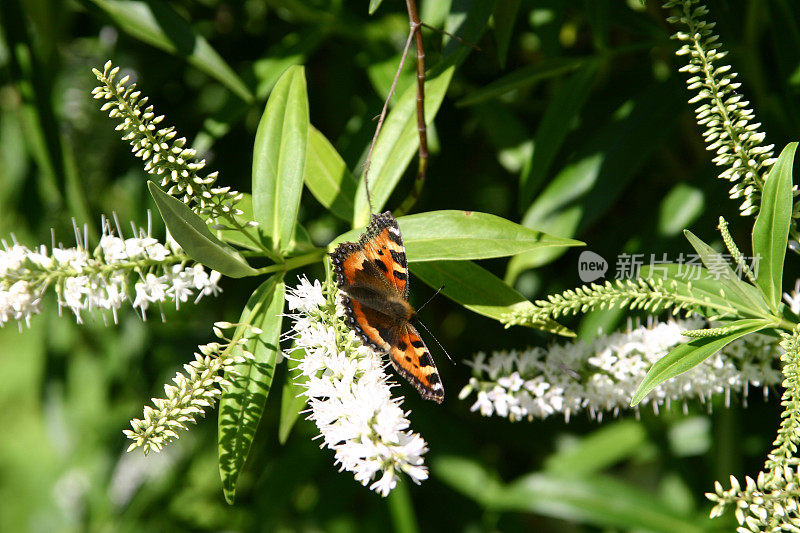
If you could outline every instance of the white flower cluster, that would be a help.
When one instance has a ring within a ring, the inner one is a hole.
[[[98,100],[107,100],[101,107],[101,111],[108,111],[110,118],[121,120],[116,129],[123,132],[122,139],[129,142],[135,155],[145,161],[145,170],[159,180],[162,187],[169,187],[167,193],[182,196],[184,203],[193,204],[198,214],[214,218],[223,217],[233,223],[232,215],[242,215],[242,211],[234,207],[244,195],[227,187],[214,186],[219,173],[213,172],[203,177],[197,173],[205,168],[205,160],[195,161],[196,150],[185,146],[186,138],[176,138],[176,128],[159,126],[165,116],[156,116],[152,105],[146,106],[148,97],[142,96],[135,83],[128,85],[128,75],[116,80],[119,69],[108,60],[102,72],[96,69],[92,71],[102,84],[92,90],[93,97]]]
[[[471,408],[485,416],[497,415],[512,420],[543,418],[560,413],[568,420],[574,413],[585,411],[593,418],[600,419],[606,411],[617,415],[621,409],[627,408],[631,398],[652,364],[677,345],[688,340],[680,332],[703,327],[699,320],[671,320],[604,336],[588,344],[580,341],[554,345],[546,349],[536,347],[521,351],[494,352],[488,359],[485,353],[478,353],[472,362],[473,376],[459,395],[462,400],[475,391],[478,397]],[[747,396],[750,386],[763,387],[766,395],[769,387],[781,382],[780,372],[772,366],[779,348],[776,340],[764,335],[750,335],[731,344],[693,369],[661,384],[645,397],[641,405],[650,403],[655,411],[662,405],[670,406],[671,402],[683,402],[684,410],[688,409],[687,402],[695,399],[705,403],[712,395],[724,393],[727,404],[733,391]]]
[[[737,533],[759,533],[763,532],[800,531],[800,499],[798,493],[798,480],[800,480],[800,467],[787,465],[767,473],[760,471],[755,480],[749,476],[745,476],[745,485],[743,489],[735,476],[730,476],[731,489],[725,490],[720,482],[715,482],[715,492],[706,494],[707,498],[716,504],[709,513],[711,518],[721,517],[728,508],[733,508],[735,517],[740,527],[736,528]]]
[[[759,130],[760,123],[755,122],[755,116],[749,102],[737,91],[742,83],[734,80],[738,74],[732,71],[730,65],[720,64],[727,54],[720,46],[717,35],[713,33],[714,24],[704,21],[709,10],[697,0],[669,0],[664,4],[664,8],[679,8],[679,15],[667,18],[670,23],[682,25],[686,30],[677,32],[673,37],[683,43],[675,55],[687,57],[688,64],[679,69],[691,76],[686,82],[689,91],[697,93],[689,100],[690,104],[701,104],[695,109],[697,125],[707,128],[703,135],[707,144],[707,150],[716,152],[713,163],[726,169],[719,176],[733,183],[730,193],[731,198],[744,197],[740,210],[743,215],[753,214],[758,211],[760,194],[767,171],[774,162],[772,149],[774,145],[764,145],[765,134]]]
[[[196,301],[205,295],[218,295],[220,274],[214,271],[208,272],[199,264],[187,265],[188,259],[174,241],[165,246],[142,229],[134,231],[139,236],[125,239],[114,234],[109,221],[103,220],[103,235],[97,248],[91,254],[84,245],[85,239],[79,238],[78,246],[70,248],[41,246],[31,249],[15,242],[10,244],[3,240],[0,252],[0,326],[11,320],[29,324],[30,317],[41,312],[41,300],[48,287],[53,286],[58,298],[59,306],[69,308],[81,324],[83,312],[95,310],[110,310],[116,323],[118,309],[127,301],[144,316],[150,305],[172,301],[177,305],[192,298]]]
[[[134,442],[128,447],[127,452],[142,446],[145,454],[151,451],[159,452],[167,444],[178,438],[177,429],[188,430],[187,424],[196,422],[196,417],[204,415],[205,409],[213,406],[221,395],[223,388],[231,384],[221,373],[228,375],[235,372],[234,365],[253,358],[252,354],[242,347],[248,339],[243,336],[237,340],[231,340],[224,337],[219,329],[234,327],[239,325],[223,322],[217,322],[214,329],[216,335],[226,342],[220,343],[216,342],[199,346],[194,360],[184,366],[185,373],[178,372],[173,379],[175,385],[164,385],[166,398],[152,398],[155,407],[145,406],[143,412],[143,419],[131,419],[132,430],[124,430],[123,433]],[[247,330],[254,335],[260,334],[262,330],[248,325]]]
[[[428,478],[428,472],[422,461],[428,446],[421,436],[409,429],[409,420],[400,405],[402,399],[391,397],[391,386],[381,356],[363,345],[348,327],[332,293],[324,291],[319,281],[312,283],[302,277],[297,288],[287,290],[286,298],[293,322],[294,354],[304,354],[298,366],[302,374],[296,380],[305,384],[310,410],[309,419],[314,421],[321,433],[322,445],[334,451],[335,461],[341,469],[353,472],[356,480],[384,497],[397,485],[400,473],[405,472],[416,484]]]

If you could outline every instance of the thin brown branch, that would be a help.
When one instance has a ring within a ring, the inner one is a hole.
[[[427,133],[424,108],[425,58],[424,44],[421,29],[421,24],[415,0],[406,0],[411,32],[415,37],[415,46],[417,54],[417,118],[419,138],[419,162],[417,176],[411,191],[408,196],[394,213],[398,216],[407,213],[413,207],[420,195],[426,178],[429,154],[428,152]]]

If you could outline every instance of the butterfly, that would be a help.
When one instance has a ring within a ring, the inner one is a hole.
[[[408,268],[405,250],[397,220],[388,211],[372,216],[371,221],[357,243],[343,242],[330,254],[338,287],[342,293],[347,325],[369,346],[388,355],[395,370],[415,387],[423,398],[440,403],[444,400],[444,390],[435,363],[420,335],[411,323],[416,317],[416,312],[409,302]]]

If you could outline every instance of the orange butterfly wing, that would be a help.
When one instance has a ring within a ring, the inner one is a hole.
[[[342,291],[348,326],[356,332],[364,343],[389,355],[394,368],[418,390],[423,398],[442,403],[444,392],[437,369],[427,348],[416,330],[406,319],[398,318],[397,307],[401,302],[413,315],[413,310],[407,304],[409,290],[407,262],[403,242],[396,219],[388,212],[374,216],[358,243],[341,243],[331,255],[338,286]]]
[[[363,249],[363,254],[367,261],[371,261],[384,277],[406,301],[409,295],[408,278],[408,268],[405,250],[397,221],[388,211],[380,215],[374,215],[372,220],[365,233],[361,238],[359,242]]]
[[[410,324],[406,323],[400,332],[399,336],[391,346],[390,359],[395,369],[415,387],[424,399],[432,400],[440,404],[444,398],[444,390],[435,364],[425,344],[414,327]]]

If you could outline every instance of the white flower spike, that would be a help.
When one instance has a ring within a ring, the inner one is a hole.
[[[557,414],[563,415],[567,421],[575,413],[586,411],[591,417],[600,420],[607,411],[615,415],[628,406],[631,398],[652,364],[674,347],[687,340],[680,332],[703,327],[699,320],[672,320],[603,336],[588,344],[580,341],[551,346],[547,349],[536,347],[521,351],[494,352],[489,356],[479,352],[470,363],[473,368],[473,376],[460,394],[461,399],[477,394],[471,409],[485,416],[497,415],[515,421],[542,418]],[[645,397],[641,405],[651,404],[655,411],[674,402],[682,402],[686,411],[690,399],[705,402],[714,394],[725,394],[726,403],[730,401],[731,393],[736,392],[746,397],[750,387],[762,387],[765,393],[780,381],[780,372],[772,366],[779,348],[777,341],[765,335],[750,335],[731,344],[693,369],[661,384]]]
[[[410,422],[400,406],[402,398],[393,398],[391,394],[392,383],[385,371],[386,365],[381,356],[362,344],[345,323],[343,312],[336,303],[335,288],[301,278],[298,286],[287,291],[286,298],[293,322],[294,354],[304,354],[298,366],[301,373],[296,379],[304,383],[310,409],[308,418],[316,424],[322,438],[322,446],[334,450],[335,462],[343,470],[353,472],[355,479],[384,497],[395,488],[402,472],[417,484],[428,478],[428,471],[422,460],[428,446],[421,436],[410,430]]]

